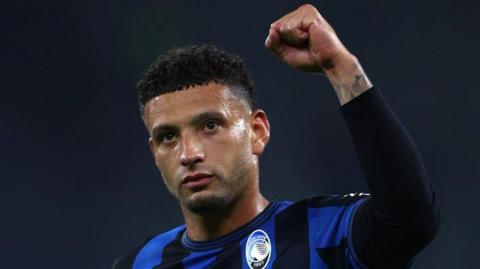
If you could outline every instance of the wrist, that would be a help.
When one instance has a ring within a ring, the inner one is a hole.
[[[330,63],[323,68],[325,74],[330,81],[336,93],[341,105],[345,104],[372,87],[372,83],[370,82],[358,60],[353,54],[346,52],[331,60]]]
[[[322,64],[322,69],[324,73],[329,79],[340,80],[347,80],[348,78],[353,76],[359,63],[357,58],[352,54],[347,51],[340,54]]]

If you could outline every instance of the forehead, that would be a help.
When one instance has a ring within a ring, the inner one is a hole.
[[[239,116],[238,114],[245,111],[245,106],[241,100],[226,86],[215,83],[209,83],[211,84],[191,87],[187,89],[163,94],[151,99],[146,103],[144,113],[146,123],[149,130],[156,125],[167,123],[171,124],[179,123],[188,119],[200,113],[208,111],[216,111],[222,113],[226,117]]]

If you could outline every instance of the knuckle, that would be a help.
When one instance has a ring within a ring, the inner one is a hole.
[[[313,16],[312,23],[319,25],[322,25],[323,23],[322,18],[319,16],[315,16],[314,18]]]
[[[304,9],[316,9],[312,4],[308,3],[304,4],[299,8]]]

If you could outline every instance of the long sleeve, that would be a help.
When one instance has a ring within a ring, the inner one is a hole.
[[[408,268],[412,262],[412,258],[432,240],[438,228],[440,216],[435,201],[435,194],[427,177],[427,173],[417,148],[409,134],[389,106],[378,88],[373,87],[354,99],[340,107],[351,134],[360,164],[364,173],[371,196],[358,207],[353,218],[351,234],[352,242],[356,253],[360,261],[369,268]]]

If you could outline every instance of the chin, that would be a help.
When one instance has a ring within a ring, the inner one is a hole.
[[[207,192],[203,192],[195,193],[185,200],[184,199],[183,203],[190,211],[198,213],[214,210],[220,209],[226,207],[230,203],[232,199],[231,195],[215,195],[210,192],[206,191]]]

